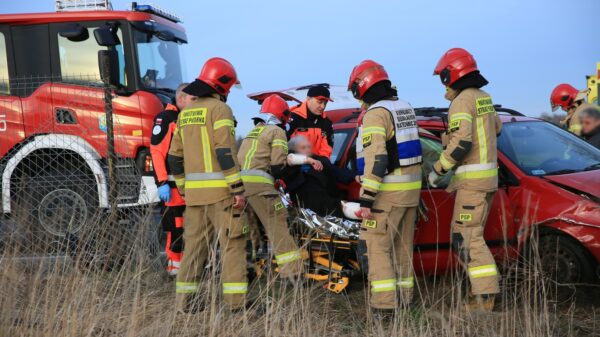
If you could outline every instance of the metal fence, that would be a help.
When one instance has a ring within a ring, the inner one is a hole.
[[[9,250],[17,256],[66,256],[81,264],[111,266],[131,259],[132,254],[146,260],[153,260],[159,252],[159,232],[151,192],[152,178],[142,172],[148,163],[143,144],[142,118],[131,98],[105,95],[105,88],[98,77],[80,76],[60,80],[48,77],[36,77],[13,79],[3,82],[6,93],[0,96],[0,172],[2,180],[2,216],[0,220],[0,246],[4,252]],[[114,141],[114,156],[110,145]],[[115,113],[110,114],[111,105]]]

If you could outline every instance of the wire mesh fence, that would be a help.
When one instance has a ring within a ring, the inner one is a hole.
[[[539,256],[535,256],[506,270],[497,312],[489,315],[465,314],[461,307],[466,296],[464,275],[459,272],[447,275],[419,278],[415,286],[414,310],[398,317],[387,326],[371,320],[368,307],[369,290],[363,275],[356,275],[351,286],[340,295],[327,291],[317,282],[301,287],[283,287],[274,268],[257,274],[250,287],[250,297],[265,307],[260,311],[256,305],[240,316],[230,313],[217,302],[220,295],[218,249],[212,246],[200,296],[209,303],[206,311],[196,315],[182,315],[174,309],[174,283],[166,277],[159,253],[163,247],[152,191],[152,178],[147,175],[147,157],[143,149],[146,142],[139,109],[131,97],[112,96],[115,160],[112,164],[116,185],[110,185],[107,104],[101,80],[94,76],[75,76],[70,78],[31,77],[0,81],[0,92],[5,89],[12,96],[0,96],[0,170],[2,181],[2,213],[6,215],[0,219],[0,330],[0,336],[300,336],[323,335],[364,336],[592,336],[598,332],[598,315],[593,306],[576,307],[568,300],[557,301],[552,295],[553,285],[543,278]],[[254,237],[257,247],[265,243]]]
[[[108,103],[102,83],[96,76],[74,76],[69,78],[35,77],[11,79],[8,85],[12,96],[0,97],[0,123],[2,127],[2,143],[0,147],[0,171],[2,175],[2,211],[5,215],[2,221],[0,246],[22,256],[48,255],[67,256],[85,264],[110,264],[120,263],[132,254],[143,254],[137,248],[144,247],[143,259],[155,258],[159,252],[158,231],[151,192],[153,181],[145,170],[147,152],[143,152],[145,142],[140,111],[128,106],[130,98],[114,96]],[[112,165],[110,157],[110,129],[107,124],[107,107],[112,106],[114,113],[114,159]],[[111,184],[111,177],[115,177],[115,183]]]

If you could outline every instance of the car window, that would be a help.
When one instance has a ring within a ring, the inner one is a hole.
[[[348,151],[346,167],[346,169],[356,172],[359,170],[357,170],[356,159],[356,137],[355,137],[352,142],[350,149]]]
[[[88,27],[90,33],[87,39],[80,41],[73,41],[67,38],[58,35],[58,41],[61,77],[63,81],[75,83],[91,83],[100,82],[99,66],[98,61],[98,51],[108,48],[98,45],[92,33],[95,27]],[[120,79],[121,84],[126,85],[125,76],[125,64],[124,53],[122,44],[118,44],[115,48],[119,57]],[[122,41],[121,30],[117,30],[118,41]]]
[[[6,43],[4,34],[0,32],[0,95],[9,95],[9,82],[8,63],[6,47]]]
[[[505,123],[498,139],[498,148],[514,163],[527,174],[538,176],[571,173],[595,168],[594,164],[600,163],[600,151],[574,135],[549,123],[540,121]]]
[[[422,164],[423,176],[423,186],[427,186],[427,177],[431,171],[435,163],[439,158],[443,150],[441,142],[430,138],[422,137],[420,138],[422,149],[422,154],[423,160]],[[453,172],[451,171],[445,175],[439,184],[437,188],[445,188],[449,185]]]
[[[337,164],[342,157],[344,153],[343,153],[346,148],[350,137],[354,131],[354,129],[340,129],[334,131],[334,145],[332,150],[332,154],[330,160],[332,163]]]

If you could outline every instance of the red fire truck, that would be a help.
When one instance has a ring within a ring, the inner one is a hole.
[[[57,1],[57,12],[25,14],[0,14],[0,162],[1,192],[0,215],[11,216],[26,207],[31,208],[36,221],[54,234],[61,235],[75,230],[73,217],[83,220],[91,214],[90,209],[108,209],[113,202],[109,195],[107,163],[107,129],[104,91],[99,68],[99,51],[110,50],[115,57],[112,61],[112,99],[116,164],[118,191],[116,203],[120,209],[154,203],[156,193],[148,151],[153,117],[173,98],[175,89],[182,81],[181,45],[186,43],[186,34],[177,17],[151,6],[132,3],[132,9],[126,11],[112,10],[108,1],[98,1],[90,11],[90,0],[80,7],[73,1]],[[69,205],[70,214],[57,214],[57,204]],[[109,35],[111,43],[105,41]]]

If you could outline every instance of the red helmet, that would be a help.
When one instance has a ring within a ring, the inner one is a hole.
[[[289,107],[286,101],[278,95],[273,94],[264,99],[262,104],[260,112],[261,113],[271,114],[284,123],[288,123],[287,122],[290,116],[290,112]]]
[[[237,74],[232,64],[228,61],[222,58],[214,57],[206,61],[197,79],[204,82],[214,89],[220,94],[224,96],[228,95],[231,88],[235,85],[240,83],[237,77]]]
[[[477,64],[475,59],[467,50],[460,48],[452,48],[443,55],[438,62],[434,70],[434,75],[439,75],[442,83],[448,87],[464,76],[478,70]]]
[[[550,102],[552,107],[552,111],[556,111],[561,106],[565,111],[572,107],[579,90],[568,84],[563,83],[555,87],[551,94],[550,98]]]
[[[389,77],[383,66],[372,60],[366,60],[355,66],[351,73],[348,85],[348,90],[352,92],[353,96],[357,99],[362,99],[367,90],[377,83],[383,81],[389,81]]]

